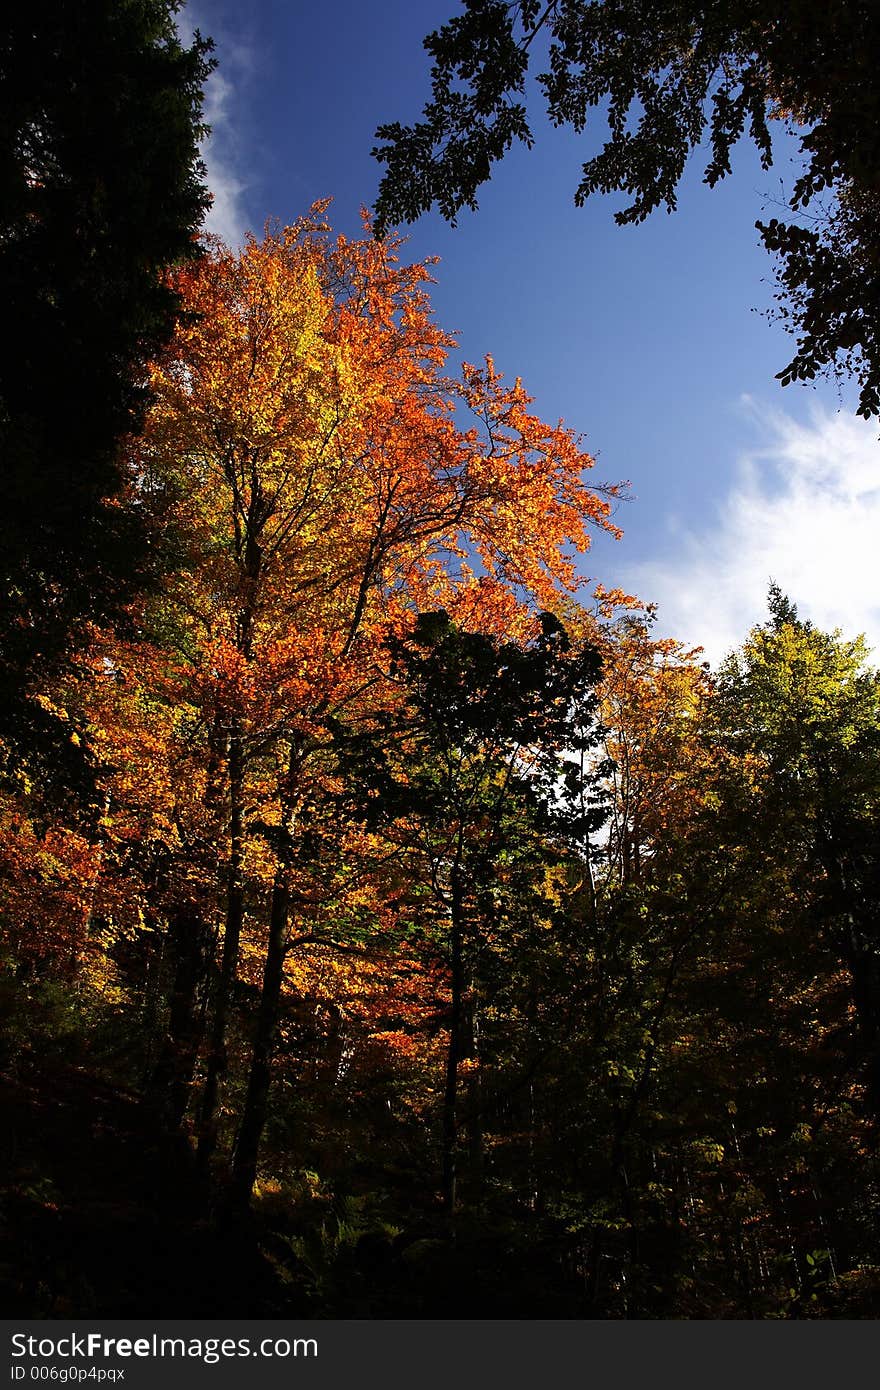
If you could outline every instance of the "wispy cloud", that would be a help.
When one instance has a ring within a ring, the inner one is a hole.
[[[201,154],[207,169],[207,184],[213,196],[213,203],[205,219],[205,227],[236,249],[242,244],[249,225],[245,209],[245,198],[249,185],[244,173],[246,162],[243,133],[242,94],[254,70],[254,54],[250,45],[218,28],[216,22],[201,15],[199,5],[187,4],[180,17],[178,29],[187,39],[196,28],[215,40],[218,65],[208,80],[205,91],[204,118],[211,131],[202,145]]]
[[[671,524],[665,557],[638,565],[626,577],[643,597],[659,603],[659,627],[689,643],[701,643],[713,664],[742,641],[750,627],[766,618],[766,592],[771,578],[797,603],[801,615],[828,631],[839,627],[847,637],[863,632],[874,651],[872,661],[880,665],[880,448],[876,423],[816,409],[807,424],[743,398],[757,436],[756,446],[738,460],[736,482],[704,528]]]

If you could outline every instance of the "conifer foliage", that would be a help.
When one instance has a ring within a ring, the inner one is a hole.
[[[127,602],[160,568],[128,493],[120,441],[138,429],[146,404],[145,379],[150,359],[169,341],[177,320],[179,300],[165,278],[170,267],[198,255],[197,233],[209,199],[198,154],[203,86],[212,66],[209,42],[197,35],[187,48],[176,34],[174,0],[48,0],[36,7],[7,6],[0,24],[0,294],[16,340],[0,368],[0,576],[4,597],[0,633],[0,720],[4,744],[47,783],[70,783],[80,762],[46,704],[49,691],[40,684],[51,668],[71,662],[90,623],[121,620]]]

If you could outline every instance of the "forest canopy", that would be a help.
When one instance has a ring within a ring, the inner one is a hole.
[[[177,539],[176,561],[159,587],[132,599],[124,628],[93,623],[75,677],[60,669],[50,690],[54,716],[81,740],[95,772],[87,814],[64,816],[23,775],[3,793],[0,850],[6,990],[5,1073],[14,1111],[28,1113],[30,1087],[101,1085],[103,1125],[169,1175],[155,1219],[185,1229],[213,1205],[212,1253],[191,1256],[212,1312],[241,1297],[233,1263],[251,1270],[251,1306],[264,1315],[294,1308],[324,1316],[460,1315],[474,1303],[497,1316],[633,1317],[860,1316],[876,1306],[876,1130],[880,1117],[880,976],[877,945],[880,686],[861,642],[815,629],[774,586],[768,618],[715,673],[681,642],[653,636],[651,612],[621,592],[588,595],[572,559],[610,519],[617,487],[590,483],[592,461],[566,429],[541,422],[519,380],[508,386],[493,361],[446,376],[450,340],[430,316],[428,267],[399,261],[395,241],[333,237],[323,206],[234,253],[215,240],[173,277],[184,315],[150,375],[150,405],[124,456],[145,528]],[[20,1148],[9,1193],[25,1240],[48,1200],[66,1211],[68,1177],[45,1145]],[[69,1295],[64,1274],[47,1274],[53,1241],[22,1264],[13,1298],[51,1313]],[[91,1273],[98,1307],[118,1307],[123,1271]]]
[[[625,483],[600,478],[579,434],[545,416],[507,360],[464,361],[431,309],[433,260],[409,262],[400,236],[334,233],[325,200],[233,248],[197,229],[207,198],[197,152],[209,43],[180,44],[169,3],[91,0],[5,21],[8,220],[0,237],[0,266],[22,324],[21,357],[0,377],[6,494],[4,681],[12,695],[0,731],[0,1145],[0,1279],[10,1315],[41,1318],[852,1319],[880,1314],[880,678],[863,637],[818,626],[773,582],[764,616],[714,670],[699,647],[660,633],[650,601],[586,577],[593,538],[616,539]],[[560,113],[611,90],[612,144],[592,175],[629,183],[636,215],[675,194],[676,159],[655,160],[657,123],[694,120],[710,82],[717,177],[746,118],[760,142],[772,114],[798,122],[845,209],[863,166],[840,162],[826,60],[873,32],[866,6],[845,6],[833,44],[806,3],[788,15],[815,84],[808,102],[766,4],[693,6],[474,4],[436,39],[438,110],[463,121],[456,159],[517,125],[508,101],[539,33],[553,37]],[[633,100],[644,105],[642,139],[625,125]]]

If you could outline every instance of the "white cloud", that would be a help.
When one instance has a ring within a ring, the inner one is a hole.
[[[761,442],[737,461],[737,481],[719,506],[714,523],[700,529],[671,525],[668,552],[662,559],[636,564],[626,577],[640,595],[659,604],[658,629],[689,643],[700,643],[713,664],[743,640],[751,626],[766,619],[766,594],[771,578],[797,604],[800,615],[826,630],[840,628],[847,638],[863,633],[874,650],[872,661],[880,665],[880,448],[876,421],[866,422],[851,415],[814,410],[808,424],[800,424],[782,412],[765,408],[743,398]]]
[[[205,219],[206,229],[221,237],[230,247],[239,248],[243,242],[247,224],[243,201],[248,185],[238,172],[238,165],[234,124],[230,113],[234,88],[218,69],[209,78],[206,94],[205,118],[212,131],[203,144],[200,152],[208,170],[207,182],[214,199]]]
[[[188,4],[181,16],[178,28],[186,42],[196,28],[213,38],[216,45],[215,56],[220,62],[209,78],[205,87],[204,118],[212,130],[199,150],[207,168],[207,184],[213,196],[213,203],[205,219],[205,227],[233,248],[241,247],[249,224],[245,211],[245,196],[249,185],[243,173],[245,159],[242,149],[240,95],[253,69],[253,53],[248,45],[217,29],[215,22],[201,18],[197,5]]]

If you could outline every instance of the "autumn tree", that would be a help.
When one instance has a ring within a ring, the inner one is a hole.
[[[615,488],[589,489],[581,476],[591,462],[570,431],[538,420],[519,381],[507,387],[490,358],[483,369],[466,366],[460,383],[447,380],[441,370],[450,341],[430,320],[425,266],[399,266],[393,242],[331,240],[320,207],[295,227],[271,229],[262,243],[251,238],[240,257],[215,244],[201,265],[177,277],[189,317],[151,380],[156,401],[134,453],[143,501],[188,541],[180,570],[170,580],[162,603],[189,672],[186,697],[198,705],[207,742],[220,750],[227,812],[225,925],[202,1110],[202,1148],[206,1158],[214,1148],[217,1098],[241,938],[249,905],[266,904],[270,926],[250,1099],[235,1151],[238,1188],[249,1191],[265,1111],[268,1065],[295,894],[297,843],[322,782],[334,774],[326,750],[328,717],[379,695],[380,653],[387,632],[407,626],[418,609],[464,594],[490,624],[517,616],[520,592],[540,603],[579,581],[571,551],[586,549],[590,523],[616,531],[609,517]]]
[[[647,874],[604,904],[605,944],[599,1015],[606,1020],[619,1096],[611,1106],[621,1177],[609,1172],[604,1218],[588,1243],[603,1245],[608,1268],[623,1268],[628,1298],[657,1317],[669,1306],[716,1316],[810,1316],[829,1305],[835,1271],[855,1271],[876,1229],[871,1150],[872,1021],[870,928],[850,934],[871,897],[876,769],[876,678],[863,664],[864,647],[800,622],[794,605],[774,589],[770,617],[721,668],[688,720],[686,776],[653,843]],[[667,1272],[662,1296],[652,1271],[660,1260]],[[667,748],[658,770],[675,768],[674,748]],[[844,861],[853,856],[842,875],[828,838]]]
[[[603,656],[603,675],[599,691],[609,808],[608,832],[604,847],[604,883],[625,887],[649,875],[655,854],[672,852],[677,837],[686,834],[701,797],[701,767],[706,761],[703,742],[703,717],[713,689],[707,665],[700,663],[700,649],[690,649],[674,639],[653,637],[651,630],[653,616],[632,612],[598,629],[596,639]]]
[[[857,1050],[870,1109],[877,1116],[880,1098],[880,982],[875,922],[878,884],[876,841],[880,771],[880,676],[867,665],[865,639],[845,640],[839,632],[825,633],[798,617],[796,608],[775,586],[770,593],[770,619],[752,632],[743,647],[721,668],[715,718],[733,779],[724,794],[729,813],[739,810],[742,841],[749,843],[749,825],[762,825],[760,852],[768,862],[778,858],[795,877],[807,920],[849,972],[858,1030]]]
[[[880,414],[880,355],[878,351],[878,158],[874,137],[878,104],[876,73],[880,42],[877,12],[870,0],[692,3],[627,0],[521,0],[465,0],[464,10],[424,40],[432,60],[431,95],[422,120],[409,127],[396,122],[379,127],[375,156],[387,166],[376,204],[380,231],[395,222],[412,221],[434,205],[453,223],[462,207],[476,208],[476,191],[515,142],[534,145],[524,98],[529,67],[536,59],[546,65],[538,78],[551,123],[584,132],[595,109],[607,104],[608,137],[601,151],[585,162],[574,200],[580,205],[593,193],[622,192],[632,201],[614,217],[619,224],[639,222],[661,205],[672,212],[688,157],[708,136],[710,151],[703,179],[712,186],[730,172],[732,148],[747,130],[766,169],[772,161],[771,120],[780,119],[799,137],[804,166],[789,195],[792,220],[757,223],[766,248],[778,256],[782,321],[797,338],[797,351],[778,375],[783,383],[810,378],[840,362],[860,385],[859,414]]]

